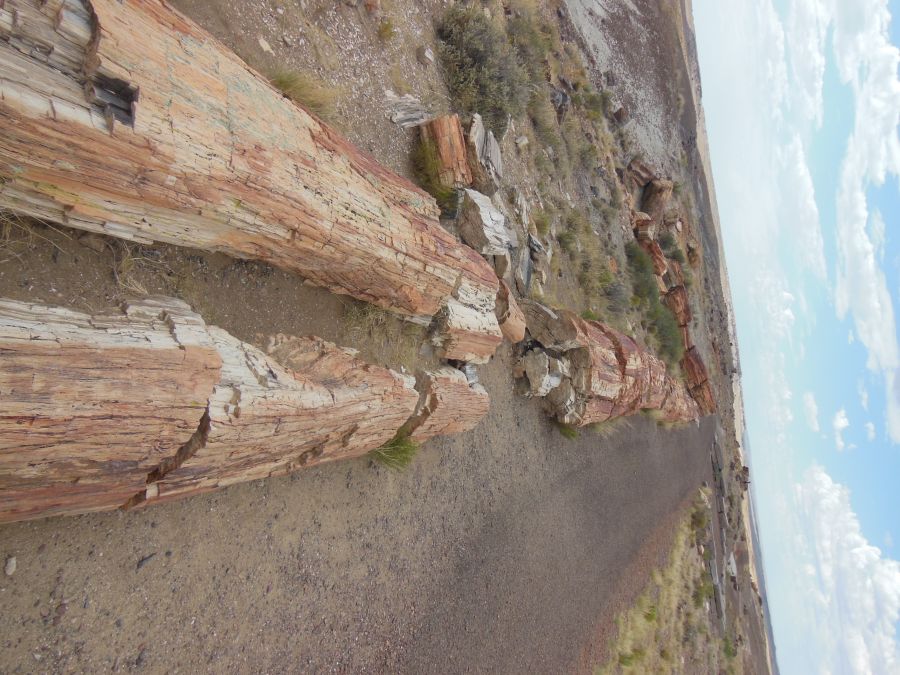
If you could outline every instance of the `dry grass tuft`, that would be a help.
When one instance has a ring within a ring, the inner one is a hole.
[[[335,121],[335,104],[339,93],[337,89],[325,85],[310,75],[296,70],[280,69],[273,74],[270,79],[271,84],[277,88],[289,99],[326,121]]]

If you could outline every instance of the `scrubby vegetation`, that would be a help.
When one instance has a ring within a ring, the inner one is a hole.
[[[338,96],[338,91],[334,88],[323,85],[320,81],[309,75],[295,70],[280,69],[275,71],[270,78],[271,84],[281,91],[285,96],[326,121],[334,121],[335,115],[334,105]]]
[[[455,108],[463,112],[480,112],[487,126],[498,135],[506,131],[508,116],[517,117],[521,115],[528,97],[528,76],[519,64],[504,32],[489,20],[479,7],[454,5],[446,11],[437,27],[437,34],[440,41],[439,54]]]
[[[621,613],[616,619],[617,634],[609,645],[607,663],[595,667],[594,672],[599,675],[627,672],[655,673],[660,672],[743,672],[734,641],[730,635],[721,636],[714,608],[706,609],[706,602],[711,596],[712,588],[705,562],[698,552],[693,536],[694,514],[706,508],[699,495],[694,510],[683,518],[676,532],[674,544],[666,565],[652,574],[652,580],[631,608]]]
[[[401,470],[407,468],[411,463],[415,457],[419,449],[419,445],[408,437],[401,434],[399,434],[388,442],[370,453],[373,459],[380,464],[392,470]]]
[[[439,173],[440,165],[436,147],[432,141],[421,138],[415,145],[411,160],[416,181],[419,185],[435,198],[440,208],[445,212],[452,211],[455,207],[457,194],[455,190],[446,186],[441,182]]]
[[[672,312],[660,302],[652,261],[647,253],[634,242],[629,242],[625,248],[630,271],[635,305],[642,309],[646,322],[656,340],[660,357],[672,366],[678,363],[684,354],[684,344],[680,329]]]

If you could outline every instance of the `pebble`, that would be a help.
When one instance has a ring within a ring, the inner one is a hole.
[[[271,55],[274,55],[274,51],[269,44],[262,36],[258,37],[258,42],[261,49],[265,52]]]
[[[9,556],[6,561],[5,566],[5,572],[6,576],[12,576],[15,572],[17,568],[17,560],[15,556]]]

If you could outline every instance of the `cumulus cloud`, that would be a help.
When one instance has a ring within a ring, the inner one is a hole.
[[[876,430],[874,425],[871,421],[864,424],[866,432],[867,440],[871,442],[875,440],[876,436]]]
[[[809,392],[805,392],[802,398],[805,418],[808,426],[813,432],[818,433],[820,430],[818,415],[818,407],[813,393]]]
[[[789,4],[786,32],[792,82],[792,106],[802,118],[814,122],[816,127],[820,127],[823,119],[823,86],[826,61],[825,47],[829,17],[824,3],[817,0],[795,0]]]
[[[841,408],[835,415],[832,422],[832,426],[834,431],[836,448],[840,451],[844,450],[846,446],[843,436],[843,432],[849,427],[849,421],[845,409]]]
[[[813,605],[809,609],[809,635],[820,642],[810,653],[818,661],[817,672],[881,673],[898,672],[900,659],[895,626],[900,616],[900,562],[885,557],[880,549],[870,544],[862,534],[859,521],[851,506],[849,490],[837,483],[820,466],[813,466],[805,474],[801,482],[795,486],[795,503],[806,528],[805,539],[800,548],[810,554],[800,579],[807,587],[803,596]]]
[[[799,135],[795,134],[789,143],[778,151],[779,166],[781,175],[779,195],[781,218],[790,223],[789,232],[801,241],[794,248],[798,253],[801,264],[819,278],[825,280],[826,268],[823,239],[818,208],[815,199],[815,192],[802,141]]]
[[[868,410],[869,400],[869,395],[868,390],[865,384],[862,379],[859,379],[857,385],[857,390],[861,406],[864,410]]]
[[[866,194],[870,187],[883,184],[888,175],[900,175],[900,140],[897,130],[900,119],[900,82],[897,74],[900,63],[900,50],[889,41],[890,14],[887,0],[837,0],[823,5],[831,12],[835,61],[842,81],[852,89],[855,102],[854,128],[848,141],[841,169],[837,201],[837,277],[835,287],[835,308],[840,319],[851,315],[857,337],[867,350],[867,366],[885,377],[888,433],[893,442],[900,442],[900,398],[895,390],[896,372],[900,366],[900,348],[897,341],[893,303],[881,264],[880,246],[883,240],[884,223],[879,215],[870,212]]]

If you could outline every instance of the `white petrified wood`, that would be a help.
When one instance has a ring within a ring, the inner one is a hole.
[[[7,0],[0,4],[0,208],[75,227],[142,242],[158,241],[256,259],[299,273],[313,283],[424,321],[437,314],[462,284],[475,291],[487,308],[483,323],[491,330],[496,324],[491,307],[498,286],[491,266],[438,225],[439,208],[431,197],[350,144],[333,129],[292,102],[199,27],[161,0]]]
[[[490,198],[483,194],[467,188],[464,192],[463,202],[459,217],[458,228],[461,236],[466,243],[481,254],[488,256],[508,254],[512,246],[510,238],[506,228],[505,216],[495,207]]]

